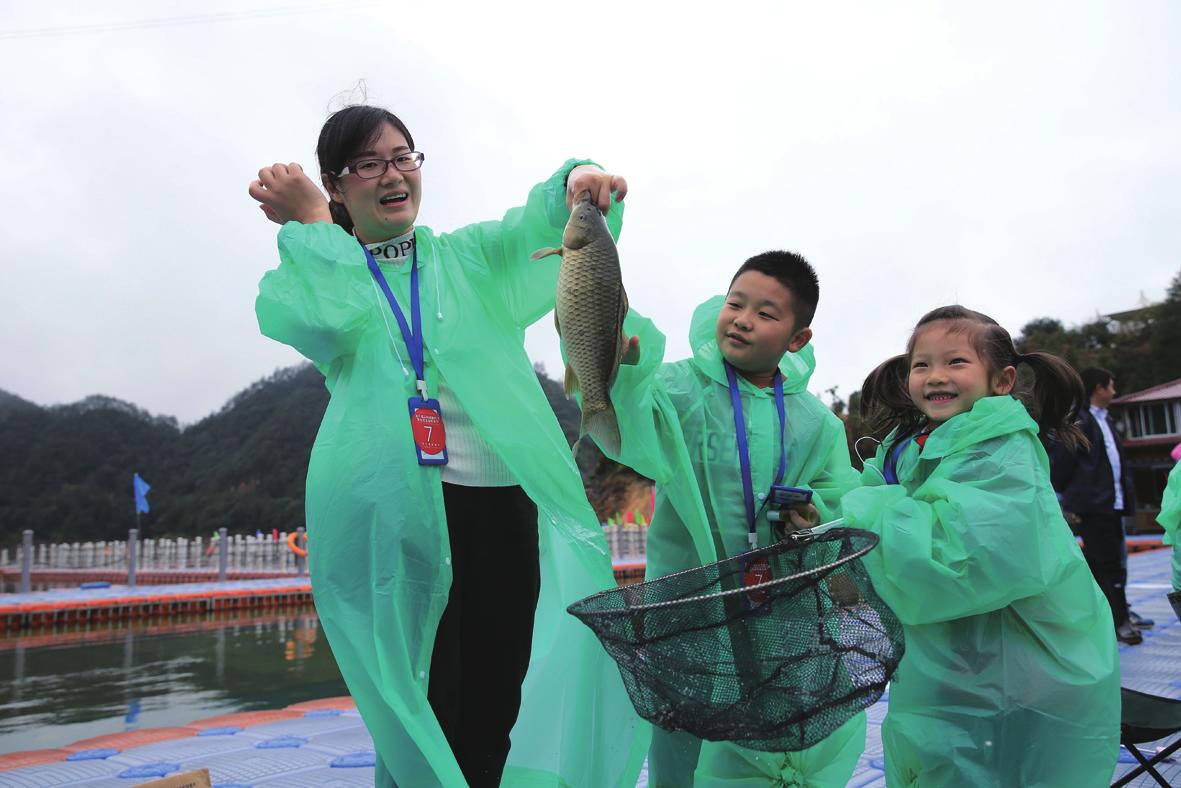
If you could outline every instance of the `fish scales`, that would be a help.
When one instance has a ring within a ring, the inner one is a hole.
[[[568,397],[581,392],[582,417],[581,434],[590,434],[608,454],[617,454],[620,447],[618,425],[609,394],[623,353],[622,324],[628,305],[622,282],[617,250],[603,216],[586,194],[574,203],[564,232],[562,249],[542,249],[533,255],[534,260],[555,253],[562,254],[555,305],[555,320],[564,345],[567,360],[565,390]]]

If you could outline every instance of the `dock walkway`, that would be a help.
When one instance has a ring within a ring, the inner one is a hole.
[[[375,757],[373,744],[350,698],[336,698],[297,704],[280,710],[224,715],[173,728],[148,729],[88,739],[59,749],[0,755],[0,786],[7,788],[49,788],[53,786],[84,786],[88,788],[124,788],[179,771],[207,768],[216,787],[271,786],[318,788],[322,786],[373,786]],[[1156,627],[1145,631],[1143,644],[1119,648],[1124,686],[1154,694],[1181,699],[1181,626],[1164,596],[1170,589],[1170,552],[1163,549],[1130,556],[1128,598],[1138,613],[1156,620]],[[869,722],[866,749],[848,786],[855,788],[885,788],[880,727],[886,712],[885,698],[868,710]],[[282,593],[280,581],[243,581],[232,585],[238,593]],[[1173,785],[1181,785],[1181,765],[1176,762],[1162,765],[1161,774]],[[1135,765],[1131,756],[1122,751],[1116,774],[1127,772]],[[1154,786],[1151,776],[1141,776],[1131,786]],[[1147,753],[1168,742],[1164,740],[1140,748]],[[108,589],[113,599],[128,590]],[[646,774],[641,774],[639,786],[647,788]],[[139,591],[158,593],[159,587]]]

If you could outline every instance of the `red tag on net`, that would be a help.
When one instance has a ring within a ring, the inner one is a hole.
[[[744,574],[744,587],[750,588],[772,580],[772,574],[767,558],[758,558],[747,564]],[[767,594],[766,590],[758,590],[748,591],[746,595],[752,605],[759,605],[765,601]]]

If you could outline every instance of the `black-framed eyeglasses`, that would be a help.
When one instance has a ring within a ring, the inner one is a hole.
[[[403,172],[408,172],[416,170],[422,166],[425,156],[421,151],[410,151],[400,154],[391,160],[376,158],[359,160],[341,169],[336,175],[341,176],[353,174],[362,179],[372,179],[380,177],[386,173],[390,165]]]

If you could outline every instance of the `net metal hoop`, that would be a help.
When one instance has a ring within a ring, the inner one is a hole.
[[[842,528],[833,528],[825,531],[825,535],[841,536],[855,532],[867,542],[865,546],[835,561],[784,577],[771,579],[762,583],[724,591],[664,601],[629,605],[620,609],[587,612],[579,609],[607,596],[620,594],[618,588],[608,589],[583,599],[569,606],[568,612],[575,615],[591,615],[599,617],[628,616],[640,611],[665,609],[709,599],[721,599],[732,596],[749,594],[806,578],[821,576],[849,562],[865,555],[879,543],[879,537],[871,532]],[[761,556],[782,552],[785,541],[718,561],[715,565],[754,559]],[[645,587],[668,583],[671,579],[699,572],[703,567],[696,567],[627,586],[629,590],[636,592]],[[801,548],[817,537],[809,533],[798,532],[789,536],[791,550]]]

